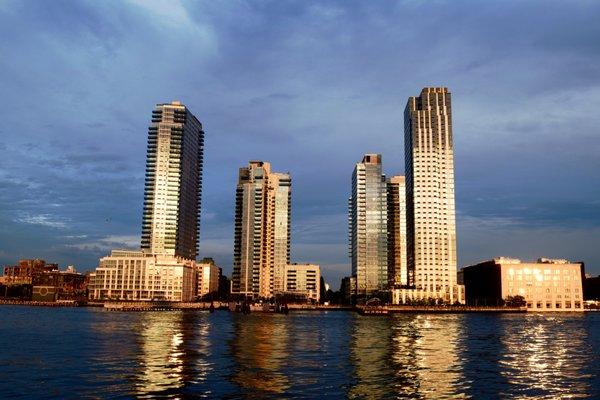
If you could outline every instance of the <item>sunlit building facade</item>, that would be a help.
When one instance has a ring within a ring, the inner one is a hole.
[[[352,194],[349,200],[349,249],[352,265],[352,274],[356,279],[356,296],[367,296],[378,291],[383,291],[387,289],[388,281],[387,203],[387,187],[385,177],[382,172],[382,159],[380,154],[366,154],[360,163],[356,164],[352,177]]]
[[[110,255],[100,259],[99,265],[94,272],[90,274],[89,291],[89,299],[94,300],[127,300],[150,301],[156,300],[167,301],[193,301],[195,294],[195,261],[166,254],[153,254],[142,251],[128,250],[113,250]]]
[[[148,131],[147,158],[141,248],[148,252],[159,254],[168,254],[189,259],[195,259],[197,254],[201,197],[203,160],[204,134],[202,125],[194,115],[180,102],[175,101],[167,104],[157,104],[152,113],[152,121]]]
[[[210,294],[216,294],[219,290],[220,268],[217,266],[212,258],[205,258],[195,263],[197,274],[197,295],[199,299]]]
[[[518,259],[501,257],[463,268],[462,270],[467,302],[472,305],[497,305],[514,296],[523,296],[529,311],[583,311],[584,303],[582,283],[583,268],[581,263],[572,263],[566,260],[558,260],[541,258],[534,262],[522,262]]]
[[[240,168],[236,194],[235,228],[234,237],[234,258],[232,280],[232,294],[258,298],[269,298],[284,291],[285,268],[290,260],[291,178],[289,174],[272,172],[270,163],[261,161],[251,161],[247,167]]]
[[[460,290],[456,281],[457,269],[453,148],[451,95],[446,87],[429,87],[423,89],[418,97],[410,97],[406,106],[404,118],[406,189],[407,254],[408,286],[414,290],[408,296],[440,299],[450,302],[456,302]]]
[[[388,179],[387,184],[388,246],[388,283],[390,289],[407,287],[409,282],[415,278],[408,276],[407,260],[406,237],[406,201],[405,180],[405,176],[393,176]]]
[[[285,271],[285,280],[284,282],[285,292],[297,295],[302,295],[316,302],[320,301],[320,266],[313,264],[291,264],[286,266]]]
[[[195,298],[197,289],[195,261],[197,254],[201,197],[204,136],[201,123],[182,103],[175,101],[167,104],[157,104],[152,113],[152,118],[148,133],[145,188],[142,227],[141,250],[113,250],[109,256],[100,259],[98,267],[90,276],[89,298],[93,300],[135,300],[190,301]]]

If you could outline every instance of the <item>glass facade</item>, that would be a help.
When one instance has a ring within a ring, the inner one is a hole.
[[[382,173],[381,154],[366,154],[361,163],[356,164],[352,178],[352,195],[349,200],[349,250],[352,263],[352,273],[356,278],[356,291],[358,295],[367,295],[380,290],[386,290],[388,282],[387,266],[387,188],[385,177]]]

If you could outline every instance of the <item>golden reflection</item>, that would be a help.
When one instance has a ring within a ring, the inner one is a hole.
[[[273,393],[282,393],[290,387],[289,378],[281,371],[286,365],[289,355],[287,350],[288,338],[289,320],[286,316],[269,314],[261,315],[254,314],[250,315],[233,314],[234,324],[234,333],[231,345],[231,352],[236,362],[236,368],[231,377],[231,381],[245,389]]]
[[[353,330],[350,344],[351,358],[353,363],[356,382],[350,389],[349,394],[350,398],[370,399],[389,398],[389,373],[391,372],[389,363],[391,319],[387,317],[366,317],[356,315],[353,322]]]
[[[459,332],[464,319],[464,315],[441,315],[426,314],[417,316],[409,322],[410,329],[414,329],[415,333],[414,349],[415,373],[418,383],[418,391],[425,398],[431,398],[464,397],[458,391],[457,384],[464,380],[462,373],[463,369],[462,362],[459,356],[458,348]],[[402,323],[401,320],[396,322]]]
[[[585,397],[589,389],[589,385],[582,370],[586,368],[586,364],[591,361],[584,350],[587,345],[587,332],[583,329],[572,329],[570,324],[582,316],[553,316],[529,315],[517,321],[512,317],[506,316],[504,327],[500,340],[505,350],[500,362],[503,366],[502,373],[512,388],[518,388],[517,393],[512,393],[512,398],[542,398],[551,399],[568,397],[572,398]]]
[[[354,365],[356,382],[349,392],[349,397],[362,399],[399,398],[413,397],[424,398],[464,397],[460,392],[459,384],[465,379],[462,374],[463,366],[457,349],[462,316],[453,315],[420,315],[406,314],[387,317],[356,317],[351,345],[351,357]]]
[[[181,388],[184,384],[184,378],[183,374],[184,368],[184,340],[182,328],[183,318],[183,312],[148,312],[143,314],[141,322],[140,342],[141,354],[139,378],[136,386],[137,394],[146,395],[158,392]]]

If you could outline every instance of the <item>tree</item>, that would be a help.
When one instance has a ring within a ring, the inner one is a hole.
[[[511,307],[522,307],[526,305],[526,302],[524,297],[520,295],[515,295],[517,296],[508,296],[505,301],[506,306]]]

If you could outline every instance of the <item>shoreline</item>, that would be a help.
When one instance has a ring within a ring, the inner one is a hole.
[[[225,310],[237,313],[235,307],[237,303],[233,302],[170,302],[130,301],[100,302],[67,300],[52,302],[44,302],[12,299],[14,300],[0,300],[0,306],[7,305],[42,307],[91,307],[102,308],[107,311],[136,312],[190,310],[211,310],[211,303],[214,310]],[[420,306],[398,305],[376,306],[320,305],[288,304],[289,312],[300,311],[344,311],[356,312],[361,315],[370,316],[409,313],[436,314],[492,313],[540,313],[533,311],[529,311],[524,307],[454,306]],[[276,312],[267,307],[260,305],[253,305],[250,312],[262,314]],[[551,314],[578,313],[599,310],[585,309],[580,311],[542,312]]]

